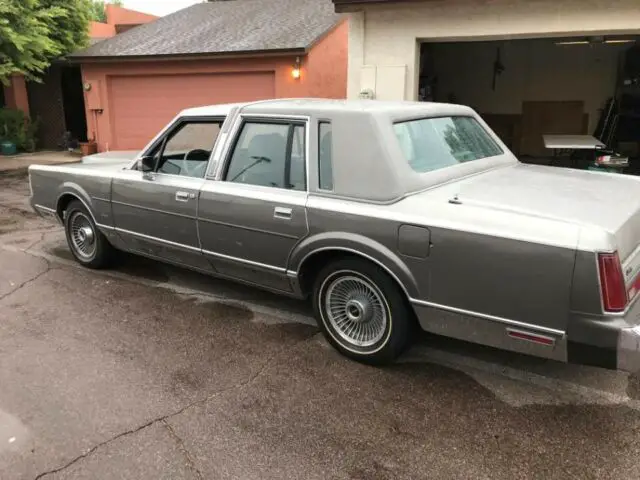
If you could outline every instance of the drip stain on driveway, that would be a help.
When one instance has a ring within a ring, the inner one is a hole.
[[[525,478],[640,479],[640,395],[636,376],[583,367],[567,366],[424,335],[407,358],[391,368],[371,368],[347,360],[328,347],[309,317],[307,305],[175,268],[125,256],[113,272],[93,272],[72,264],[60,228],[43,220],[14,210],[24,199],[24,185],[12,177],[10,185],[0,178],[0,223],[13,226],[0,235],[0,479],[162,478],[209,479],[504,479]]]

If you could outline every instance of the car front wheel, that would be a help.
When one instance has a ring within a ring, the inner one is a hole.
[[[388,274],[369,262],[356,258],[349,258],[336,261],[326,266],[319,274],[316,280],[313,293],[314,311],[319,324],[326,338],[338,351],[351,358],[364,363],[378,365],[391,363],[405,350],[409,343],[412,320],[412,314],[402,291],[397,284]]]
[[[95,269],[103,268],[107,266],[112,257],[112,247],[104,236],[97,228],[90,214],[84,205],[79,201],[75,200],[70,202],[65,212],[64,222],[67,241],[70,249],[73,255],[78,262],[84,266]]]

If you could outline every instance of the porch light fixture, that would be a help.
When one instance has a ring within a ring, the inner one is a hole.
[[[295,63],[291,72],[293,79],[297,80],[301,78],[301,68],[300,57],[296,57],[296,59]]]

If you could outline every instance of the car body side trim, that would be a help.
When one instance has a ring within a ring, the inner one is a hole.
[[[408,299],[412,299],[405,285],[400,280],[396,274],[388,268],[385,264],[373,257],[360,251],[346,247],[321,247],[308,253],[303,257],[298,266],[302,266],[308,258],[317,253],[324,251],[329,251],[333,250],[338,251],[347,252],[366,259],[374,263],[380,267],[396,281]],[[286,270],[287,276],[295,278],[299,278],[299,271],[291,270]]]
[[[57,215],[57,207],[59,206],[61,198],[66,195],[70,195],[82,203],[83,205],[89,213],[95,225],[97,223],[93,211],[86,202],[77,192],[71,191],[64,191],[56,198],[56,217]],[[64,214],[62,217],[58,217],[60,222],[64,224]]]
[[[137,209],[159,213],[177,217],[185,218],[190,219],[195,221],[196,217],[191,215],[187,215],[159,209],[139,205],[135,205],[123,202],[117,201],[113,201],[110,203]]]
[[[198,222],[203,222],[218,225],[230,227],[252,232],[263,233],[270,235],[297,240],[297,236],[286,234],[279,232],[271,231],[262,229],[254,228],[243,225],[234,224],[205,218],[198,218]]]
[[[206,250],[202,250],[202,253],[208,256],[225,260],[231,261],[237,263],[255,267],[283,274],[287,272],[285,268],[278,267],[271,265],[265,264],[258,262],[247,260],[239,258]]]
[[[410,298],[410,302],[414,305],[422,307],[428,307],[460,314],[484,319],[516,327],[540,332],[557,336],[564,336],[566,332],[564,331],[527,323],[496,316],[467,310],[418,299]]]
[[[200,253],[203,251],[199,248],[170,241],[132,231],[115,227],[115,231],[119,233],[125,234],[152,241],[183,249]]]
[[[199,268],[192,265],[185,264],[171,259],[150,254],[149,253],[135,250],[131,250],[132,253],[158,261],[163,263],[177,266],[213,277],[249,286],[280,295],[291,298],[301,298],[294,293],[289,291],[277,289],[266,285],[249,281],[244,279],[226,275],[216,271],[211,271]]]
[[[243,264],[283,274],[286,274],[286,269],[270,265],[243,259],[214,252],[195,247],[174,242],[143,234],[124,229],[119,228],[105,227],[114,229],[116,232],[129,235],[179,248],[204,254],[205,255],[230,261],[240,264]]]
[[[44,213],[50,214],[56,216],[57,216],[57,211],[54,209],[37,204],[35,204],[34,207],[35,208],[42,211]]]
[[[98,229],[103,229],[111,231],[116,230],[115,227],[107,225],[101,224],[96,223],[96,227],[100,228]]]

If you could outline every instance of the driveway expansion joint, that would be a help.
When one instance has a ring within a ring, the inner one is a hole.
[[[42,258],[46,265],[46,269],[33,277],[21,283],[14,289],[0,296],[0,301],[1,301],[15,293],[25,287],[33,283],[39,279],[53,269],[50,262],[46,259]]]

